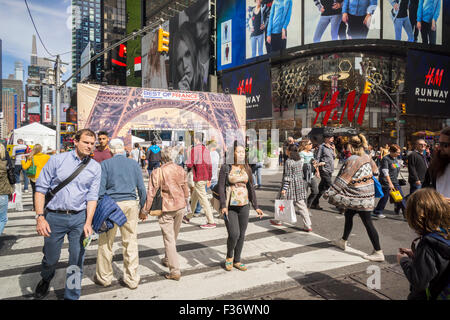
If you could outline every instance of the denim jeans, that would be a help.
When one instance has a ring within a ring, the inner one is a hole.
[[[78,300],[81,294],[81,282],[83,274],[83,267],[85,250],[82,244],[84,237],[84,233],[83,229],[86,221],[86,211],[74,215],[48,212],[45,217],[51,229],[50,237],[45,237],[44,240],[42,267],[41,276],[44,280],[49,281],[54,277],[56,268],[60,257],[61,251],[65,236],[68,235],[69,245],[69,266],[66,271],[66,281],[64,298],[71,300]]]
[[[410,184],[410,194],[411,194],[418,190],[422,188],[422,185],[417,185],[414,183],[412,184]]]
[[[407,17],[403,17],[405,18],[396,18],[394,22],[395,34],[395,40],[401,41],[402,32],[402,28],[404,28],[406,32],[408,37],[407,41],[412,42],[414,41],[414,37],[411,24],[409,18]]]
[[[383,213],[383,209],[384,210],[386,205],[389,200],[390,196],[390,192],[389,187],[382,185],[382,190],[384,194],[383,198],[380,199],[374,211],[374,213],[378,215]],[[406,204],[404,195],[401,188],[399,184],[394,184],[395,189],[399,190],[403,198],[402,202],[396,203],[395,204],[395,208],[399,210],[401,209],[404,211],[406,207]]]
[[[256,164],[256,168],[254,173],[253,174],[253,179],[254,185],[256,181],[256,184],[259,186],[261,186],[262,175],[262,171],[263,163],[259,162]]]
[[[252,54],[252,58],[263,55],[263,47],[264,37],[264,33],[258,36],[251,36],[251,42]],[[258,49],[258,54],[256,54],[256,52]]]
[[[328,24],[331,24],[331,36],[332,40],[338,40],[338,36],[340,24],[342,18],[342,14],[336,14],[338,15],[322,16],[321,16],[317,25],[314,36],[313,41],[315,43],[320,42],[323,34],[327,28]]]
[[[23,169],[21,165],[16,165],[15,167],[15,171],[16,183],[20,183],[20,176],[21,172],[23,173],[24,181],[24,190],[28,190],[28,187],[29,181],[28,177]]]
[[[148,166],[148,170],[149,176],[150,177],[153,170],[160,167],[160,162],[150,161],[152,162],[149,162]]]
[[[8,204],[8,195],[0,195],[0,235],[2,234],[5,226],[8,220],[7,214]]]

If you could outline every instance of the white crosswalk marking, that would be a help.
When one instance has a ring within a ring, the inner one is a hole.
[[[169,270],[161,265],[160,260],[164,255],[164,250],[161,231],[155,217],[138,224],[138,237],[140,260],[139,273],[141,277],[141,283],[138,289],[132,291],[114,282],[110,288],[101,288],[93,283],[97,250],[97,242],[92,242],[87,249],[82,284],[82,299],[207,299],[281,281],[291,280],[295,277],[366,262],[362,257],[363,253],[353,249],[344,252],[331,246],[329,240],[313,233],[306,233],[287,225],[276,227],[271,225],[267,217],[261,220],[257,218],[255,212],[251,211],[242,257],[242,261],[248,265],[248,271],[244,272],[234,269],[230,272],[223,270],[223,264],[226,253],[227,232],[223,220],[219,220],[217,229],[203,230],[198,226],[206,222],[205,217],[193,218],[190,225],[182,224],[177,246],[183,276],[179,282],[166,280],[163,275]],[[34,212],[30,211],[32,202],[31,193],[24,194],[24,212],[8,212],[9,220],[2,236],[12,239],[9,245],[0,248],[0,299],[16,299],[29,298],[40,279],[40,265],[42,258],[43,237],[36,235],[35,227]],[[67,238],[64,243],[56,273],[51,285],[51,293],[47,299],[55,299],[64,290],[65,274],[68,258]],[[114,256],[113,262],[114,275],[118,280],[123,274],[122,247],[120,243],[120,233],[118,231],[113,248]]]

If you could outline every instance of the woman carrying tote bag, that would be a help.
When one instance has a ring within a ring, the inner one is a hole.
[[[293,144],[286,149],[286,153],[288,157],[285,163],[285,168],[283,176],[283,182],[280,194],[288,200],[293,200],[294,204],[298,208],[303,219],[304,228],[303,231],[312,232],[310,214],[305,201],[307,197],[306,182],[303,178],[303,163],[300,157],[297,146]],[[280,226],[282,224],[277,220],[269,220],[274,225]]]
[[[183,216],[186,211],[186,202],[189,196],[189,192],[187,184],[187,178],[185,170],[173,162],[176,156],[176,151],[172,148],[166,146],[161,153],[162,166],[152,171],[150,178],[145,206],[141,211],[139,218],[143,221],[147,220],[147,216],[152,207],[152,204],[159,188],[162,200],[162,214],[157,217],[162,231],[166,257],[160,262],[165,266],[169,268],[170,273],[165,275],[165,279],[180,280],[181,275],[178,256],[176,249],[176,240],[178,236],[182,221]]]
[[[340,208],[345,208],[345,223],[344,232],[342,238],[333,242],[333,244],[346,251],[347,242],[353,226],[353,217],[358,213],[365,227],[374,248],[374,252],[370,255],[366,255],[362,258],[372,261],[376,261],[380,262],[384,261],[384,254],[380,247],[379,238],[378,234],[371,220],[371,212],[373,211],[375,195],[373,175],[378,175],[378,168],[371,158],[364,152],[367,147],[366,138],[361,134],[350,138],[349,146],[352,156],[347,159],[331,187],[325,194],[325,198],[329,198],[328,202]]]

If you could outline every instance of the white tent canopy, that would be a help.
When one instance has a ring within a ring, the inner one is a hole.
[[[143,142],[146,140],[132,135],[132,145],[134,148],[134,144],[137,143]]]
[[[17,139],[23,139],[25,144],[29,145],[42,144],[44,152],[49,148],[56,151],[56,131],[38,123],[36,122],[14,130],[13,137],[13,141],[14,145],[17,145]]]

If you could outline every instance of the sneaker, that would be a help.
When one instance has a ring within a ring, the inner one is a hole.
[[[201,225],[200,228],[205,229],[211,229],[216,228],[216,224],[215,223],[213,224],[209,224]]]
[[[304,228],[300,230],[306,232],[308,233],[313,231],[312,230],[311,228],[310,228]]]
[[[377,214],[373,213],[371,216],[373,217],[371,218],[380,219],[386,218],[386,216],[382,214]]]
[[[323,208],[318,205],[311,205],[311,207],[309,208],[319,210],[323,210]]]
[[[342,239],[340,239],[333,241],[332,242],[333,245],[338,247],[343,250],[346,251],[347,247],[347,241],[346,241],[341,238]]]
[[[91,241],[95,241],[98,240],[99,236],[98,234],[94,232],[91,237]]]
[[[373,251],[371,255],[367,255],[363,256],[363,258],[370,261],[381,262],[385,261],[385,258],[382,250],[378,250],[380,251]]]
[[[273,225],[278,226],[282,226],[282,223],[276,220],[272,220],[271,218],[270,223]]]
[[[186,224],[189,224],[190,220],[191,219],[189,219],[185,216],[184,215],[182,222]]]

